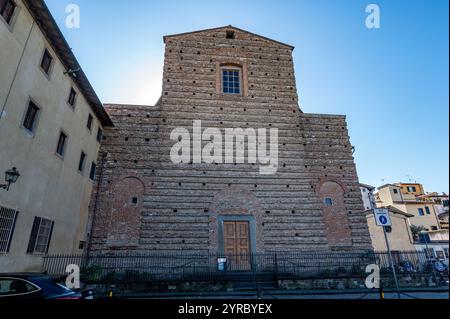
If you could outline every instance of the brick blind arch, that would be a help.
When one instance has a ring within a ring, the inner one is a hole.
[[[343,247],[347,247],[352,244],[351,233],[347,212],[344,200],[345,190],[341,184],[335,181],[328,180],[320,183],[318,187],[318,193],[322,208],[327,240],[330,247],[334,248]]]
[[[141,213],[143,205],[143,198],[145,189],[144,184],[139,178],[131,176],[120,179],[113,184],[113,192],[112,207],[110,213],[107,241],[109,245],[116,246],[124,246],[137,245],[140,237],[140,225]]]
[[[210,236],[209,241],[209,250],[214,253],[218,251],[219,243],[218,224],[221,217],[228,217],[232,216],[237,217],[249,217],[253,218],[255,227],[254,232],[254,246],[255,252],[260,252],[264,251],[263,232],[263,218],[261,204],[259,200],[253,192],[245,187],[237,186],[229,186],[216,193],[210,204],[208,211],[209,215]]]

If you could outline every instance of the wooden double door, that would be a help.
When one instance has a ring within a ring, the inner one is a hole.
[[[228,261],[228,270],[238,271],[241,270],[251,270],[250,226],[248,221],[223,221],[224,237],[224,251]]]

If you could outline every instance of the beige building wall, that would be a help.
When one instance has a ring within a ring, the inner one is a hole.
[[[96,161],[100,143],[96,141],[97,130],[100,124],[91,108],[70,76],[64,73],[65,69],[22,1],[17,1],[18,8],[10,26],[0,19],[0,113],[4,110],[0,120],[0,183],[3,183],[3,172],[16,166],[21,175],[18,181],[7,191],[0,189],[0,206],[15,209],[19,211],[9,253],[4,254],[0,253],[0,272],[9,271],[32,271],[40,269],[41,256],[26,253],[34,217],[44,217],[55,221],[48,253],[79,253],[79,242],[84,241],[88,207],[93,183],[89,177],[91,162]],[[30,100],[40,107],[35,134],[31,134],[22,127],[24,116]],[[54,58],[49,77],[40,69],[40,63],[46,47]],[[65,154],[62,158],[55,153],[61,129],[68,135]],[[67,101],[72,86],[77,92],[75,108],[71,107]],[[87,156],[83,173],[78,172],[78,164],[82,150]],[[94,121],[91,132],[87,127],[88,114],[92,114]]]
[[[410,216],[409,221],[411,225],[422,226],[429,230],[433,230],[433,228],[439,229],[439,222],[437,217],[435,213],[433,205],[429,204],[414,203],[398,204],[394,203],[392,206],[404,212],[415,216],[411,218]],[[424,214],[423,216],[419,215],[419,207],[423,210]],[[426,214],[426,207],[429,207],[430,214]]]
[[[377,193],[375,194],[377,207],[383,207],[392,206],[408,214],[415,215],[409,219],[410,225],[422,226],[429,230],[433,230],[435,228],[440,229],[440,224],[432,202],[421,202],[417,200],[414,194],[404,193],[401,185],[392,185],[388,184],[379,188]],[[422,192],[422,189],[420,184],[404,184],[407,185],[413,185]],[[419,215],[419,207],[423,210],[424,216]],[[430,213],[431,214],[427,214],[426,206]]]
[[[390,212],[390,214],[392,225],[392,231],[387,234],[391,250],[400,251],[414,251],[414,248],[412,236],[408,222],[408,218],[403,215]],[[386,242],[384,236],[382,227],[376,225],[373,213],[368,213],[367,218],[372,245],[375,251],[387,251]]]
[[[378,191],[375,195],[377,207],[383,207],[391,205],[394,201],[403,201],[402,194],[401,195],[400,187],[394,185],[390,185],[390,186],[383,187],[378,189]]]

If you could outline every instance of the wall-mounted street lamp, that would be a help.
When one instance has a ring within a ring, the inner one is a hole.
[[[11,184],[16,182],[20,175],[15,166],[11,169],[6,171],[5,174],[5,178],[6,184],[0,184],[0,188],[6,189],[6,191],[8,191]]]

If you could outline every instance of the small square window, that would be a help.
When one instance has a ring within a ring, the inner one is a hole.
[[[56,151],[59,155],[63,156],[65,152],[66,143],[67,139],[67,135],[65,133],[61,132],[59,138],[57,146],[57,151]]]
[[[79,241],[79,244],[78,249],[80,249],[80,250],[84,249],[85,245],[86,245],[86,241]]]
[[[87,155],[83,152],[81,152],[78,168],[79,171],[82,172],[83,172],[85,164],[86,156]]]
[[[227,31],[226,34],[226,38],[229,39],[235,39],[235,32],[233,31]]]
[[[407,189],[408,192],[416,192],[416,187],[412,186],[408,186]]]
[[[333,202],[331,198],[325,198],[324,201],[324,205],[327,206],[332,206],[333,204]]]
[[[16,5],[14,1],[10,0],[0,0],[0,15],[3,17],[7,24],[10,24],[16,8]]]
[[[398,193],[398,190],[397,189],[393,189],[393,193],[396,194]]]
[[[32,133],[35,131],[37,119],[38,114],[40,110],[34,103],[30,101],[24,120],[23,125],[23,127],[27,130]]]
[[[69,94],[68,102],[70,106],[71,104],[72,108],[75,104],[76,95],[77,95],[75,90],[72,87]]]
[[[52,62],[53,59],[48,50],[46,49],[43,56],[41,63],[41,67],[43,71],[47,74],[49,74],[50,69]]]
[[[138,197],[132,197],[131,200],[132,204],[138,204]]]
[[[93,118],[94,117],[90,114],[89,113],[87,124],[87,128],[90,130],[92,130]]]

